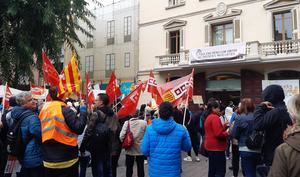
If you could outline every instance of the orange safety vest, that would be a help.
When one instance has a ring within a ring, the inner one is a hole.
[[[52,139],[63,144],[73,146],[77,146],[77,139],[78,135],[72,132],[68,126],[65,121],[65,119],[62,113],[62,106],[66,106],[66,104],[62,102],[58,101],[53,101],[49,102],[46,102],[41,111],[39,115],[40,121],[41,121],[42,131],[42,141],[43,143],[48,140]]]

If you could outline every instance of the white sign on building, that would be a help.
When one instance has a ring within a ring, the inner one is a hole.
[[[272,85],[279,85],[283,88],[285,96],[285,100],[284,98],[285,103],[294,95],[299,94],[299,80],[262,80],[262,89],[264,90],[267,86]]]
[[[189,53],[190,63],[194,63],[206,61],[213,61],[217,60],[230,59],[239,57],[243,57],[246,53],[246,45],[243,43],[234,43],[232,44],[222,45],[207,47],[195,49],[191,49]]]

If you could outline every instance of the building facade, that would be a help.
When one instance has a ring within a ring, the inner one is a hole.
[[[95,19],[91,18],[92,23],[96,29],[89,32],[93,34],[93,38],[86,37],[85,35],[79,34],[81,41],[85,43],[85,48],[77,48],[81,65],[81,74],[84,81],[85,73],[89,71],[91,79],[95,84],[99,84],[101,89],[105,89],[106,86],[110,78],[111,72],[114,71],[117,77],[123,93],[127,93],[132,82],[136,79],[138,68],[138,0],[121,0],[119,1],[111,1],[114,3],[101,7],[95,5],[91,5],[92,11],[96,17]]]
[[[152,1],[142,0],[140,4],[139,43],[139,70],[138,75],[141,80],[146,80],[152,68],[158,83],[164,83],[168,77],[177,78],[189,74],[193,68],[195,69],[194,82],[194,95],[201,95],[206,102],[211,96],[227,102],[233,101],[237,104],[242,97],[252,97],[256,103],[261,102],[262,80],[285,80],[294,79],[299,80],[300,76],[299,4],[299,0],[284,1],[276,0],[188,0],[156,0]]]

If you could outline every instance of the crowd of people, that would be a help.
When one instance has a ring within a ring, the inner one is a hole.
[[[39,103],[32,97],[31,93],[25,91],[9,98],[10,107],[3,111],[0,124],[0,156],[0,177],[3,177],[7,162],[10,156],[16,156],[22,167],[18,176],[23,177],[85,177],[87,167],[91,166],[93,177],[116,177],[119,158],[123,148],[125,149],[126,177],[132,177],[134,162],[137,166],[137,177],[145,177],[144,165],[148,163],[148,173],[150,177],[179,177],[183,173],[182,160],[200,162],[200,154],[208,158],[208,177],[224,177],[226,173],[226,161],[230,158],[233,176],[237,177],[241,166],[242,175],[246,177],[297,177],[300,172],[299,160],[300,152],[300,95],[296,95],[291,98],[286,106],[282,87],[277,85],[270,85],[262,91],[263,102],[256,106],[251,98],[242,98],[236,107],[231,101],[227,106],[215,98],[210,98],[206,104],[200,104],[196,111],[191,111],[185,106],[174,107],[170,102],[162,102],[156,110],[145,104],[137,110],[135,114],[124,118],[117,117],[115,110],[111,107],[108,95],[101,93],[96,96],[93,108],[88,109],[83,101],[63,100],[57,97],[57,87],[48,88],[51,101]],[[186,151],[186,157],[182,157],[182,151]]]

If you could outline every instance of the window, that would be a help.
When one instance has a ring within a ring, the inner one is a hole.
[[[290,11],[286,11],[286,12],[275,13],[273,14],[274,32],[274,40],[276,41],[287,40],[291,40],[293,36],[292,15],[292,14]]]
[[[107,54],[106,57],[106,65],[105,69],[106,71],[110,71],[115,70],[115,54]]]
[[[130,67],[130,53],[125,53],[124,58],[124,67],[126,68]]]
[[[108,21],[107,24],[107,38],[114,38],[114,34],[115,28],[114,20],[110,21]]]
[[[212,26],[212,41],[214,46],[217,45],[223,45],[233,43],[234,39],[233,27],[233,23],[226,23],[228,24],[224,24],[216,25]]]
[[[169,37],[170,45],[170,54],[172,54],[179,53],[180,49],[180,31],[178,30],[174,31],[170,31]]]
[[[124,42],[130,42],[131,40],[131,32],[132,20],[131,16],[127,16],[129,17],[125,17],[124,20]]]
[[[94,56],[92,55],[88,56],[86,56],[85,59],[85,72],[89,72],[90,73],[90,77],[93,78],[94,70]]]
[[[131,22],[132,18],[131,20],[131,16],[127,16],[129,17],[125,17],[124,20],[124,36],[131,35],[131,24],[132,26]]]
[[[183,0],[169,0],[169,7],[178,6],[180,6],[185,4],[185,1]]]
[[[179,4],[179,0],[169,0],[169,6],[174,6]]]
[[[107,24],[107,45],[109,45],[114,44],[115,26],[114,20],[110,21],[108,21]]]

